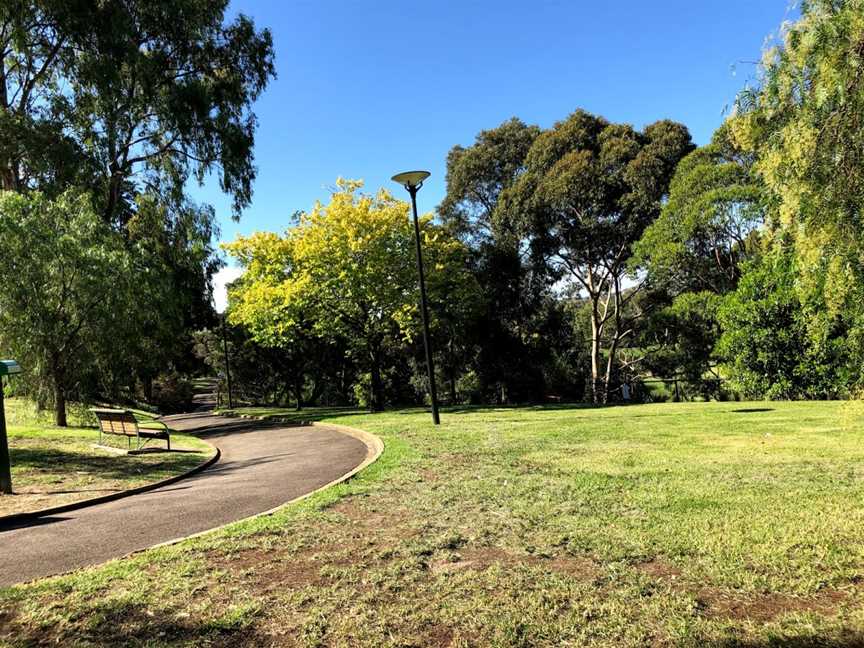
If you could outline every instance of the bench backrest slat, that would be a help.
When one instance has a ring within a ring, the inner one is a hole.
[[[91,411],[96,415],[99,421],[100,429],[103,433],[128,436],[138,436],[138,426],[137,421],[131,412],[122,410],[92,409]]]

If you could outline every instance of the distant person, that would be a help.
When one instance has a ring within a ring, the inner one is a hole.
[[[629,384],[625,383],[621,385],[622,400],[626,402],[629,402],[631,396],[631,392]]]

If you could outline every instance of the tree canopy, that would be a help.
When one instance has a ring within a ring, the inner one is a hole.
[[[695,150],[680,161],[671,182],[668,199],[656,220],[650,224],[636,246],[636,262],[647,266],[655,281],[672,282],[671,291],[708,290],[720,294],[734,287],[740,275],[740,265],[752,250],[752,235],[765,221],[765,208],[762,187],[752,175],[753,156],[737,148],[731,139],[728,125],[723,125],[714,135],[710,144]]]
[[[38,188],[44,191],[62,191],[69,182],[93,188],[98,208],[109,222],[127,223],[134,209],[134,194],[150,189],[179,203],[189,175],[201,180],[209,173],[216,173],[224,191],[233,197],[235,213],[249,204],[255,172],[253,157],[255,118],[250,108],[274,73],[271,33],[256,30],[252,20],[240,14],[230,24],[224,21],[227,0],[166,2],[113,0],[98,3],[15,0],[0,8],[0,45],[4,53],[0,74],[0,162],[4,189]]]
[[[693,148],[689,133],[683,125],[668,121],[661,121],[650,125],[640,132],[625,124],[612,124],[600,117],[579,110],[536,138],[526,158],[525,171],[503,197],[509,216],[528,238],[533,261],[544,268],[554,282],[563,279],[573,281],[587,296],[591,311],[591,382],[594,401],[605,401],[613,378],[616,352],[622,342],[633,333],[632,320],[624,309],[639,289],[624,286],[633,245],[658,216],[677,162]],[[606,368],[601,367],[604,345],[606,349]]]
[[[317,204],[311,212],[300,214],[298,223],[282,236],[262,232],[225,246],[246,270],[232,290],[231,322],[246,326],[261,343],[277,346],[294,342],[307,328],[318,337],[345,340],[355,360],[370,373],[372,409],[383,408],[382,364],[389,347],[414,340],[418,329],[418,300],[416,268],[413,263],[413,233],[409,218],[409,205],[382,190],[373,196],[360,193],[361,182],[340,180],[328,204]],[[427,258],[429,293],[434,297],[442,284],[461,271],[463,246],[425,216],[422,221],[423,249]],[[459,297],[455,294],[448,294],[448,300]]]
[[[83,210],[70,196],[85,202],[118,239],[111,238],[117,268],[130,265],[139,276],[139,300],[150,307],[137,311],[119,309],[101,333],[124,347],[110,362],[88,341],[89,359],[79,358],[75,365],[90,367],[90,387],[77,383],[62,390],[47,384],[34,387],[38,392],[52,391],[61,401],[71,389],[75,396],[123,400],[152,396],[152,380],[162,371],[195,367],[190,332],[211,322],[210,279],[220,264],[211,240],[218,233],[214,208],[188,200],[187,183],[213,175],[232,199],[235,217],[250,203],[255,172],[253,149],[256,120],[252,106],[274,74],[272,36],[243,15],[226,19],[227,0],[169,2],[129,0],[94,2],[43,0],[13,0],[0,8],[0,189],[21,195],[22,204],[4,195],[4,209],[21,212],[28,201],[46,205],[46,224],[67,206],[79,212]],[[25,238],[8,236],[6,255],[28,257],[54,253],[46,245],[27,247]],[[87,239],[90,224],[76,218],[69,223],[83,251],[99,249],[108,239]],[[45,337],[29,338],[29,348],[44,355],[53,353]],[[49,267],[50,258],[37,258],[33,267]],[[95,265],[80,272],[101,272]]]
[[[57,425],[66,426],[66,397],[92,376],[100,361],[109,361],[116,348],[112,345],[130,335],[141,334],[147,321],[137,315],[154,305],[146,301],[147,280],[142,261],[146,261],[146,252],[134,256],[129,254],[124,242],[95,212],[87,196],[68,191],[54,201],[39,193],[25,195],[0,191],[0,246],[5,251],[0,257],[0,282],[5,287],[0,293],[0,339],[28,369],[28,374],[51,390]]]

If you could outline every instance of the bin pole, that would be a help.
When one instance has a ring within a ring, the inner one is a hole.
[[[7,494],[12,494],[12,485],[10,463],[5,416],[5,409],[2,377],[0,377],[0,492]]]

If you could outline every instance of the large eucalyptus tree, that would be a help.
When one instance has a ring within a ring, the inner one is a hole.
[[[634,332],[633,315],[627,313],[627,305],[639,292],[644,281],[628,266],[634,244],[659,214],[677,163],[693,148],[688,130],[682,125],[665,119],[638,131],[628,124],[614,124],[580,109],[536,138],[525,160],[525,170],[501,198],[504,210],[528,239],[534,261],[548,272],[551,282],[573,281],[590,304],[592,396],[595,402],[606,402],[616,367],[617,351]]]

